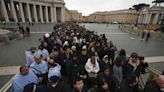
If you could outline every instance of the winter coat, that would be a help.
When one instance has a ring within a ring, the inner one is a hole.
[[[89,58],[86,63],[85,65],[85,69],[87,72],[90,78],[94,72],[94,74],[93,77],[94,75],[97,76],[97,74],[100,70],[99,64],[96,58],[95,61],[95,67],[91,62],[91,58]]]
[[[113,75],[115,76],[119,83],[121,83],[121,82],[123,78],[123,71],[122,66],[119,66],[119,67],[116,65],[114,65],[113,68]]]
[[[137,67],[136,68],[132,65],[132,61],[130,59],[127,64],[123,65],[123,75],[125,79],[128,74],[135,73],[137,77],[144,71],[144,64],[138,60],[137,63]]]
[[[55,87],[53,87],[49,84],[48,83],[47,90],[46,92],[71,92],[69,87],[67,86],[69,85],[65,85],[67,84],[63,82],[65,81],[59,81],[58,85]]]
[[[147,84],[145,87],[144,92],[164,92],[160,90],[160,89],[155,82],[156,81],[152,81],[148,83]]]
[[[125,79],[121,82],[120,87],[120,88],[118,92],[139,92],[138,85],[132,87],[130,86],[129,85],[126,79]]]

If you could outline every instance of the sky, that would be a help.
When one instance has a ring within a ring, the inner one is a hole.
[[[144,3],[152,5],[154,4],[150,3],[154,0],[64,0],[65,2],[65,6],[70,10],[78,10],[78,11],[83,13],[84,16],[88,15],[97,11],[110,11],[124,9],[128,9],[134,5],[136,4],[143,3]]]

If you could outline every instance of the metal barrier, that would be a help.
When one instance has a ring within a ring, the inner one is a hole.
[[[147,82],[148,82],[155,78],[156,77],[158,77],[161,73],[156,69],[150,66],[147,68],[147,69],[150,75],[149,76],[147,80]]]
[[[0,89],[0,92],[8,92],[12,85],[12,80],[16,77],[14,76]]]
[[[146,68],[146,73],[139,76],[138,79],[141,90],[141,92],[145,92],[143,91],[146,84],[152,80],[160,75],[161,73],[156,69],[151,66],[150,66]]]

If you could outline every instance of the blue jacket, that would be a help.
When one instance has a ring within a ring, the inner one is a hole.
[[[12,92],[23,92],[24,86],[25,86],[30,83],[34,83],[37,84],[38,83],[38,79],[36,75],[35,75],[30,69],[28,74],[24,76],[19,73],[16,74],[16,78],[13,80],[12,85]]]

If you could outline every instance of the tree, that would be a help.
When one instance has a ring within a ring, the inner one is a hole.
[[[161,3],[164,3],[164,0],[156,0],[151,3],[159,4],[159,7]]]
[[[142,10],[144,7],[149,7],[150,5],[149,4],[141,3],[142,4],[134,5],[133,4],[133,8],[137,11],[138,11]]]

